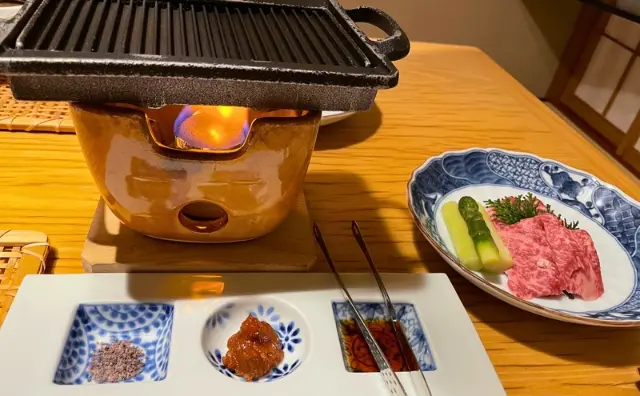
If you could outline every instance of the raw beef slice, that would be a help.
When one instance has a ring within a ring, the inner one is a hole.
[[[500,224],[499,232],[514,260],[512,269],[507,270],[508,286],[514,295],[524,299],[539,297],[561,295],[563,290],[577,295],[586,300],[593,300],[601,296],[604,290],[599,261],[592,239],[585,230],[568,230],[556,216],[549,214],[541,214],[532,218],[525,219],[513,225]]]
[[[547,241],[546,233],[542,223],[539,219],[540,215],[532,218],[525,219],[515,224],[502,227],[499,232],[506,246],[513,258],[513,267],[507,271],[509,289],[519,298],[530,299],[534,297],[558,295],[562,293],[563,287],[562,280],[558,276],[559,271],[555,262],[553,253]]]
[[[541,215],[536,217],[542,221],[547,237],[548,242],[553,252],[555,262],[562,278],[563,289],[569,292],[579,296],[585,300],[594,300],[601,296],[604,292],[599,260],[592,240],[589,234],[583,230],[568,230],[561,221],[551,215]]]

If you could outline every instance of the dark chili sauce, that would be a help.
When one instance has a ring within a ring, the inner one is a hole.
[[[378,372],[379,370],[367,344],[362,334],[355,321],[350,319],[340,321],[340,329],[344,345],[345,361],[353,372]],[[392,323],[384,320],[367,320],[365,323],[383,352],[394,372],[406,371],[410,371],[405,362]],[[407,344],[404,348],[409,348]]]

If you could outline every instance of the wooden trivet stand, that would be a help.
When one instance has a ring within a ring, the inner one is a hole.
[[[235,243],[211,244],[171,242],[150,238],[130,229],[119,221],[101,199],[98,204],[90,230],[82,252],[83,265],[86,272],[197,272],[201,273],[220,272],[307,271],[316,260],[316,249],[310,221],[304,197],[301,193],[296,205],[287,218],[277,229],[265,236],[251,241]]]

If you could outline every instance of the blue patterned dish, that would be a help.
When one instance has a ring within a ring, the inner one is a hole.
[[[207,358],[213,367],[219,372],[230,378],[245,381],[245,380],[223,365],[222,360],[227,351],[227,340],[240,329],[241,323],[250,315],[270,324],[278,334],[284,351],[284,360],[269,374],[253,382],[270,382],[290,375],[299,367],[306,358],[309,348],[309,332],[301,314],[295,308],[280,300],[265,297],[258,300],[241,300],[223,305],[207,319],[202,336],[203,349]]]
[[[424,331],[421,324],[416,310],[413,304],[407,303],[394,303],[393,305],[409,343],[421,367],[422,371],[432,371],[436,370],[436,365]],[[349,354],[343,335],[341,333],[341,322],[345,320],[353,320],[354,318],[350,307],[347,302],[333,302],[332,305],[335,322],[341,346],[344,364],[347,371],[354,372],[348,361],[347,355]],[[356,306],[365,321],[381,320],[385,320],[385,309],[383,303],[375,302],[356,302]]]
[[[169,359],[172,326],[173,322],[173,306],[168,304],[81,304],[76,311],[54,378],[53,382],[62,385],[79,385],[92,383],[87,371],[92,354],[100,344],[128,340],[145,351],[145,365],[142,372],[134,378],[125,382],[161,381],[166,378]]]
[[[485,291],[517,307],[548,317],[564,321],[603,326],[640,326],[640,204],[616,188],[583,171],[577,170],[556,161],[545,159],[529,154],[493,149],[471,149],[458,152],[448,152],[428,160],[414,172],[408,185],[409,207],[420,230],[446,261],[460,274]],[[467,270],[457,260],[440,212],[441,204],[468,195],[480,201],[527,193],[532,192],[569,221],[579,221],[581,229],[588,231],[594,242],[601,264],[605,294],[595,301],[585,301],[578,298],[572,300],[566,297],[521,299],[513,295],[506,285],[506,275],[492,276]]]

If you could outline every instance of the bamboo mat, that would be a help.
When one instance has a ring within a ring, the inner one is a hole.
[[[61,102],[25,101],[16,100],[11,93],[10,87],[6,78],[0,76],[0,131],[52,132],[61,133],[75,133],[72,121],[69,114],[67,102]]]
[[[26,275],[44,273],[46,263],[46,259],[49,249],[48,238],[44,233],[34,231],[12,230],[0,230],[0,326],[4,320],[15,297],[19,287],[22,281]]]

